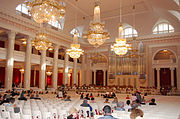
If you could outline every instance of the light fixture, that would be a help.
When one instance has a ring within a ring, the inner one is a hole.
[[[71,58],[79,58],[80,56],[81,55],[82,55],[84,51],[81,49],[80,48],[80,44],[78,44],[78,34],[79,33],[75,32],[73,38],[73,44],[71,44],[70,48],[71,46],[71,49],[67,49],[66,52]]]
[[[107,40],[105,39],[110,39],[110,35],[104,30],[104,24],[101,22],[100,17],[100,5],[99,7],[98,2],[96,2],[96,4],[94,8],[94,18],[93,20],[90,24],[90,30],[85,34],[82,35],[84,36],[82,37],[87,38],[88,42],[95,47],[99,47],[100,45],[105,44],[103,43]]]
[[[126,40],[123,36],[123,26],[121,25],[120,24],[118,30],[119,32],[119,38],[116,38],[116,43],[115,44],[111,46],[111,50],[113,51],[118,55],[125,55],[127,52],[130,46],[128,43],[128,45],[126,44]],[[120,2],[120,22],[121,24],[121,0]]]
[[[47,71],[46,74],[47,76],[51,76],[52,74],[52,72],[51,71]]]
[[[24,69],[22,67],[19,71],[23,74],[24,73]]]
[[[40,31],[40,32],[36,34],[36,36],[34,40],[32,40],[32,45],[36,48],[34,49],[41,50],[47,50],[50,46],[51,48],[52,44],[47,38],[47,33],[46,33],[41,30]]]
[[[72,49],[67,49],[66,52],[71,58],[79,58],[80,56],[81,55],[85,52],[81,49],[80,48],[80,44],[78,44],[78,36],[79,34],[77,29],[73,30],[75,31],[73,35],[73,44],[71,44],[70,48]],[[77,13],[76,11],[75,20],[75,28],[77,25]],[[76,1],[76,7],[77,5],[77,0]]]
[[[34,0],[26,2],[26,4],[29,8],[30,6],[30,12],[33,18],[37,23],[42,24],[40,23],[45,23],[45,22],[47,23],[51,21],[55,21],[53,22],[60,20],[58,19],[63,19],[65,15],[65,4],[64,2],[60,2],[60,3],[56,0]]]

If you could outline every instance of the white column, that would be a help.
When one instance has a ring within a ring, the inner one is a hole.
[[[77,84],[77,58],[74,58],[73,69],[73,80],[74,84],[78,85]]]
[[[56,45],[54,47],[54,52],[53,65],[53,73],[52,77],[53,75],[52,80],[52,84],[54,89],[57,89],[57,85],[58,73],[58,53],[59,47],[60,46]]]
[[[65,85],[68,84],[68,79],[69,81],[70,77],[68,77],[69,68],[68,67],[69,55],[67,54],[65,54],[64,65],[63,78],[63,82]],[[70,84],[70,83],[69,82],[69,84]]]
[[[94,85],[96,85],[96,70],[94,70]]]
[[[20,84],[20,88],[22,88],[23,75],[25,73],[21,72],[21,77],[20,81],[21,79]]]
[[[169,69],[171,70],[171,86],[174,87],[174,67]]]
[[[104,74],[103,79],[103,86],[106,86],[106,70],[103,70],[103,76]]]
[[[32,38],[28,38],[27,41],[26,48],[25,59],[25,63],[24,78],[24,88],[28,90],[30,90],[30,82],[31,68],[31,53],[32,49],[31,42]]]
[[[39,80],[40,78],[39,83],[39,88],[44,90],[45,89],[45,85],[46,73],[46,50],[42,50],[41,52],[40,63],[40,73],[39,77],[40,75]]]
[[[12,85],[13,73],[14,57],[14,46],[16,33],[11,31],[11,32],[8,33],[8,43],[7,54],[7,58],[6,58],[7,60],[6,65],[5,80],[5,89],[10,90],[12,89]]]
[[[85,64],[86,66],[85,61],[85,55],[86,54],[82,55],[82,65],[81,70],[82,68],[81,72],[82,70],[81,74],[82,72],[82,85],[84,85],[86,83],[85,80],[86,79],[85,74],[86,67]]]
[[[156,68],[157,72],[157,89],[160,89],[160,68]]]

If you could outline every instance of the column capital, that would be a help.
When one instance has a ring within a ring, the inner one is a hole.
[[[170,67],[170,70],[174,70],[176,68],[174,67]]]
[[[17,32],[13,31],[8,31],[7,34],[8,34],[8,38],[12,38],[16,36]]]
[[[160,70],[160,68],[156,68],[156,70]]]

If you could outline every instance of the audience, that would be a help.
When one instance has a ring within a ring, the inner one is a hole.
[[[22,91],[19,98],[17,99],[19,100],[23,100],[27,101],[27,98],[24,96],[25,92],[26,91]]]
[[[114,97],[114,101],[113,99],[112,103],[117,104],[118,102],[118,98],[116,97]]]
[[[69,112],[69,117],[68,115],[67,119],[77,119],[78,113],[78,112],[74,107],[72,108],[71,108]]]
[[[130,101],[131,100],[127,100],[126,102],[126,106],[125,104],[124,109],[129,111],[132,107],[131,108]]]
[[[107,97],[104,102],[105,103],[109,103],[109,99]]]
[[[104,106],[103,111],[104,112],[104,116],[97,119],[118,119],[114,117],[111,115],[112,110],[111,112],[111,107],[109,105],[105,105],[107,106]]]
[[[71,101],[70,97],[71,98],[70,96],[66,96],[68,97],[64,100],[67,101]]]
[[[87,100],[85,100],[87,99],[83,100],[83,103],[79,106],[85,107],[89,107],[91,113],[92,113],[92,109],[93,110],[91,106],[89,105]],[[88,117],[89,116],[89,112],[87,112]]]

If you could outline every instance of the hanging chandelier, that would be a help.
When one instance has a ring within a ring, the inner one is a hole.
[[[123,27],[121,24],[119,27],[119,38],[116,38],[116,43],[115,44],[111,46],[111,50],[113,51],[118,55],[125,55],[127,53],[128,49],[132,48],[131,47],[130,44],[126,44],[126,40],[127,39],[123,38]]]
[[[100,45],[105,44],[103,43],[107,40],[105,39],[110,39],[110,35],[104,30],[104,24],[101,22],[100,17],[100,7],[97,3],[97,1],[94,9],[94,18],[92,22],[90,24],[90,30],[85,34],[82,35],[84,36],[82,37],[87,38],[88,42],[95,47],[99,47]]]
[[[73,38],[73,44],[71,44],[70,48],[71,46],[71,49],[67,49],[66,52],[71,58],[79,58],[80,56],[81,55],[85,52],[81,49],[80,48],[80,44],[78,44],[78,34],[79,33],[75,32]]]
[[[65,4],[64,2],[58,3],[58,1],[54,0],[32,0],[34,1],[30,1],[26,2],[26,4],[29,8],[30,6],[30,12],[33,18],[36,22],[40,24],[45,22],[47,23],[51,21],[58,21],[59,19],[63,19],[65,15]]]
[[[41,50],[46,50],[51,47],[52,47],[52,43],[47,39],[47,33],[45,33],[41,31],[40,32],[36,34],[36,36],[34,40],[32,40],[32,45],[36,48],[34,49]]]

